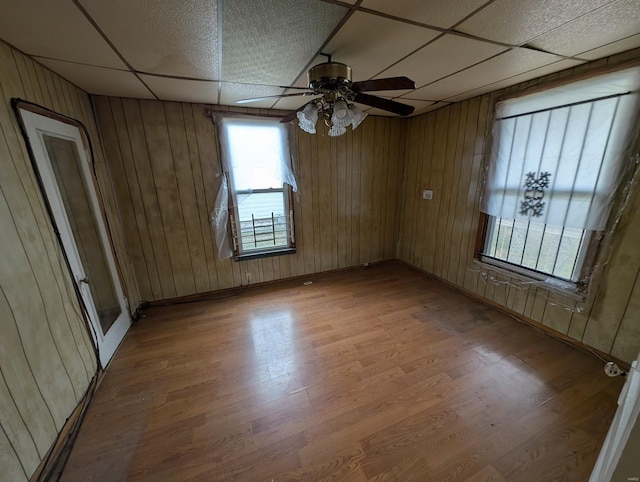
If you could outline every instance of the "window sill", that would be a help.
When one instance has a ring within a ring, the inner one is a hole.
[[[586,296],[580,292],[580,287],[577,283],[556,278],[546,274],[534,271],[489,257],[481,255],[474,262],[479,266],[481,270],[491,270],[515,279],[510,283],[514,286],[520,288],[525,285],[532,285],[541,287],[549,290],[578,302],[585,302]]]
[[[235,261],[242,261],[277,256],[296,254],[296,248],[282,248],[280,249],[265,251],[254,252],[244,253],[239,255],[235,257]]]

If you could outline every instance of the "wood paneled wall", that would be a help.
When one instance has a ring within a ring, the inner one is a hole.
[[[117,180],[115,187],[131,260],[143,301],[159,300],[235,287],[249,283],[269,281],[359,265],[395,257],[397,226],[397,202],[404,128],[404,121],[370,117],[357,130],[334,139],[322,133],[312,136],[293,128],[292,150],[295,158],[299,192],[294,201],[297,254],[238,262],[218,259],[210,219],[219,184],[216,174],[219,164],[215,129],[203,105],[102,97],[94,97],[94,103],[111,175]],[[233,109],[243,113],[247,109]]]
[[[10,98],[18,97],[41,105],[79,120],[87,126],[96,152],[96,166],[101,178],[112,231],[121,249],[125,248],[119,235],[118,216],[113,196],[109,196],[109,178],[104,161],[88,95],[0,41],[0,209],[0,479],[15,481],[28,480],[41,462],[61,428],[83,395],[96,369],[96,362],[72,283],[51,225],[33,172],[25,145],[10,105]],[[128,285],[135,288],[135,279],[125,270]]]
[[[629,362],[635,359],[640,349],[640,211],[640,189],[636,188],[613,239],[609,261],[594,287],[595,297],[588,303],[569,303],[545,289],[520,285],[509,277],[485,267],[481,268],[472,261],[477,231],[482,178],[482,162],[492,118],[494,99],[508,91],[499,91],[449,106],[409,120],[406,141],[406,153],[402,189],[404,195],[401,205],[401,238],[398,255],[400,259],[469,291],[545,325],[574,339]],[[510,88],[508,93],[565,76],[577,75],[587,70],[640,57],[640,51],[636,50],[581,66]],[[434,189],[433,201],[421,200],[421,189]]]

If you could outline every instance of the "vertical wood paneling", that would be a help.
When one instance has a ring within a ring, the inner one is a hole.
[[[46,454],[60,429],[84,393],[95,370],[96,362],[70,276],[54,233],[17,123],[10,106],[10,98],[18,97],[39,104],[80,121],[87,127],[94,149],[94,164],[118,256],[123,261],[122,272],[128,297],[134,301],[138,300],[137,286],[121,236],[119,212],[102,155],[102,147],[93,118],[89,96],[64,80],[0,42],[0,172],[0,251],[3,259],[0,265],[0,404],[0,464],[3,480],[28,480]]]
[[[143,226],[147,225],[146,216],[139,189],[136,189],[137,183],[137,174],[133,160],[124,116],[121,102],[115,102],[110,105],[106,98],[96,100],[105,104],[102,109],[98,109],[98,113],[111,112],[111,116],[102,116],[98,121],[102,123],[111,122],[111,128],[102,130],[103,143],[119,145],[120,149],[112,153],[112,162],[109,168],[113,177],[122,181],[114,183],[114,188],[119,201],[123,220]],[[149,296],[149,292],[161,293],[156,267],[153,263],[152,247],[150,242],[148,230],[142,229],[138,231],[138,235],[128,239],[129,256],[137,275],[136,279],[143,299]]]
[[[220,181],[215,174],[219,169],[215,129],[203,105],[96,97],[95,104],[107,158],[112,175],[127,180],[116,184],[115,192],[122,209],[131,211],[122,217],[124,232],[144,300],[156,300],[238,286],[246,283],[249,274],[251,284],[358,265],[395,257],[397,197],[401,160],[399,154],[402,120],[370,117],[358,129],[338,138],[329,137],[321,125],[317,135],[309,135],[295,128],[291,145],[295,158],[300,194],[294,196],[297,254],[239,262],[217,258],[210,218]]]
[[[401,244],[398,254],[401,259],[461,287],[607,353],[630,362],[635,359],[640,348],[640,305],[637,301],[640,290],[640,196],[636,189],[612,241],[611,256],[604,271],[592,288],[596,293],[593,302],[582,312],[579,304],[558,299],[556,295],[541,287],[516,287],[508,276],[485,268],[483,274],[473,263],[473,253],[479,219],[479,207],[482,188],[482,159],[489,139],[494,99],[505,92],[496,92],[456,104],[410,119],[407,131],[405,163],[402,188],[405,194],[401,203]],[[640,51],[635,51],[584,65],[570,71],[552,75],[510,88],[511,92],[542,82],[583,72],[599,66],[639,57]],[[427,205],[419,203],[420,192],[415,179],[420,179],[434,190],[434,200]],[[414,225],[425,224],[423,230]]]

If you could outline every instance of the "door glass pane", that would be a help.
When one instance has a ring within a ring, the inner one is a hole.
[[[44,140],[47,152],[50,158],[64,206],[79,253],[103,333],[107,332],[121,312],[120,306],[102,242],[83,176],[75,142],[66,139],[45,135]]]

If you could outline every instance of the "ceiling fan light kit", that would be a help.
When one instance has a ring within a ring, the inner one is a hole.
[[[299,123],[299,127],[306,132],[310,134],[316,134],[316,125],[318,117],[318,108],[312,101],[304,106],[304,110],[297,112],[297,116]]]
[[[319,97],[310,101],[295,112],[283,118],[280,122],[288,122],[297,118],[299,127],[304,131],[310,134],[315,134],[318,118],[322,118],[325,125],[329,128],[328,135],[334,137],[345,134],[349,125],[355,130],[369,114],[361,111],[354,103],[359,103],[391,112],[403,116],[409,115],[414,111],[414,107],[393,100],[363,93],[367,91],[400,90],[415,89],[415,83],[406,77],[398,77],[379,79],[357,82],[352,82],[352,70],[350,66],[337,62],[332,62],[329,56],[329,61],[311,67],[307,74],[309,91],[250,99],[244,99],[237,102],[243,104],[270,98],[274,98],[315,95]]]

